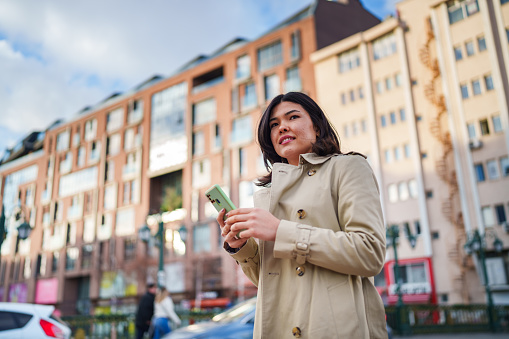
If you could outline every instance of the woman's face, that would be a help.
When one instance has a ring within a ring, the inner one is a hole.
[[[273,146],[277,154],[282,157],[287,159],[288,163],[297,166],[300,154],[310,153],[312,150],[312,144],[316,142],[317,133],[315,129],[312,121],[308,113],[301,105],[291,102],[282,102],[273,109],[269,121],[270,133]]]

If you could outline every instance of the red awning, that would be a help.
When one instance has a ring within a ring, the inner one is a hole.
[[[431,294],[403,294],[403,301],[404,303],[415,304],[420,304],[429,303],[431,299]],[[388,303],[391,304],[396,304],[398,299],[398,295],[389,295],[388,298]]]
[[[231,303],[231,299],[229,298],[217,298],[213,299],[202,299],[200,305],[201,308],[206,308],[223,307],[227,307]],[[196,300],[191,300],[190,303],[191,308],[194,308],[196,304]]]

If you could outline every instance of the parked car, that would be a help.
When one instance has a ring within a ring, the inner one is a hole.
[[[256,296],[246,301],[242,302],[223,312],[213,317],[211,321],[203,322],[185,327],[175,330],[162,338],[165,339],[238,339],[247,338],[251,339],[253,335],[256,300]]]
[[[0,302],[0,338],[11,339],[44,339],[49,338],[70,339],[71,335],[71,329],[58,317],[54,314],[55,306],[23,303]]]

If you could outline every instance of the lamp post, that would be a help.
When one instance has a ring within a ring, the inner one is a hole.
[[[485,232],[481,235],[477,229],[467,236],[467,241],[464,246],[464,249],[467,255],[475,254],[478,256],[481,266],[484,282],[487,301],[488,313],[488,317],[490,329],[494,332],[496,331],[494,311],[494,305],[491,290],[489,283],[486,265],[486,255],[485,251],[486,247],[486,237],[489,236],[494,237],[493,246],[496,252],[499,253],[503,250],[503,243],[494,232]]]
[[[24,240],[28,238],[31,232],[32,228],[26,220],[27,218],[26,207],[22,205],[18,205],[14,210],[14,215],[16,222],[22,218],[22,223],[17,227],[18,235],[18,239]],[[4,240],[5,240],[7,233],[5,226],[6,220],[5,213],[5,209],[2,203],[2,207],[0,217],[0,262],[1,260],[1,248]]]
[[[404,305],[401,287],[400,268],[398,258],[397,250],[397,246],[399,238],[399,226],[394,224],[387,227],[386,231],[387,247],[393,247],[394,253],[394,276],[396,284],[396,291],[398,298],[396,305],[396,313],[398,321],[399,328],[402,335],[410,334],[410,328],[406,320],[406,317],[402,318],[402,314],[404,307]],[[412,248],[414,248],[416,244],[416,236],[411,233],[408,223],[405,227],[405,232],[406,236],[409,241]]]
[[[158,287],[163,287],[165,278],[164,271],[164,223],[162,219],[161,214],[156,214],[149,217],[154,217],[157,221],[158,225],[158,232],[153,236],[158,240],[159,256],[159,260],[157,278],[157,283]],[[151,235],[151,231],[147,224],[145,224],[139,229],[138,234],[141,240],[147,243],[150,241]]]

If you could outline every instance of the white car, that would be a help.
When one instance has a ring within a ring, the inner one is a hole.
[[[55,307],[50,305],[44,305],[25,303],[20,303],[0,302],[0,338],[17,339],[44,339],[49,338],[70,339],[71,335],[71,329],[61,320],[57,316],[53,314]]]

